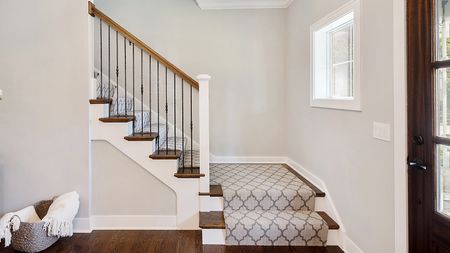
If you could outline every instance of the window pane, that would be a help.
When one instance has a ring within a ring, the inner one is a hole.
[[[337,30],[332,32],[332,60],[333,64],[341,63],[346,62],[352,60],[353,56],[353,51],[352,40],[353,34],[352,23],[345,25]]]
[[[437,11],[437,30],[438,28],[437,35],[438,37],[436,41],[437,45],[436,44],[437,52],[437,56],[438,60],[444,60],[449,59],[450,53],[450,38],[449,34],[450,34],[449,30],[450,18],[450,3],[446,0],[437,0],[437,5],[436,3],[437,8],[436,13]]]
[[[353,63],[351,62],[347,62],[349,63],[340,64],[333,67],[333,71],[332,92],[332,96],[335,97],[352,97],[352,78],[353,80],[352,71]]]
[[[450,158],[450,147],[443,145],[437,145],[437,188],[437,211],[446,215],[450,216],[450,166],[449,162]]]
[[[436,93],[435,97],[436,101],[436,114],[437,112],[436,119],[437,123],[436,124],[436,134],[441,137],[450,137],[450,89],[449,85],[450,81],[450,68],[445,68],[437,70],[437,75],[435,79],[436,81]]]

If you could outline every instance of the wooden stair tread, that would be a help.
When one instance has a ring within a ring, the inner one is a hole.
[[[206,175],[202,173],[197,174],[193,174],[181,173],[175,173],[174,176],[178,178],[198,178],[203,177]]]
[[[324,192],[317,187],[308,180],[305,178],[292,168],[286,164],[284,164],[282,165],[286,168],[297,177],[301,180],[309,187],[315,192],[316,197],[324,197],[326,196],[325,192]]]
[[[182,151],[178,150],[160,150],[158,151],[160,152],[156,151],[151,155],[149,157],[153,159],[160,159],[158,160],[164,159],[173,160],[178,159],[181,157]]]
[[[322,211],[317,211],[317,212],[326,223],[327,223],[330,230],[336,230],[340,228],[339,224],[336,223],[326,212]]]
[[[180,167],[177,172],[177,173],[174,174],[175,177],[180,178],[198,178],[203,177],[206,175],[202,173],[200,173],[200,168],[198,167]]]
[[[222,186],[220,185],[210,185],[210,191],[208,192],[200,192],[199,195],[202,196],[219,197],[223,197],[223,193]]]
[[[122,117],[108,117],[100,118],[99,120],[105,123],[121,123],[133,121],[136,118],[133,116],[124,116]]]
[[[89,102],[91,104],[110,104],[112,101],[112,99],[104,98],[98,98],[94,99],[90,99]]]
[[[151,141],[158,137],[158,133],[153,133],[154,132],[150,133],[134,133],[133,135],[125,136],[124,139],[130,141]]]
[[[200,212],[199,227],[203,229],[226,229],[224,215],[223,211],[211,211],[209,212]]]

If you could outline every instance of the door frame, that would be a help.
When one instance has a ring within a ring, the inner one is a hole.
[[[394,219],[395,233],[394,237],[396,253],[404,253],[408,252],[408,193],[407,189],[408,185],[408,176],[407,174],[408,168],[406,164],[407,150],[407,71],[407,66],[406,13],[406,0],[393,0],[393,83],[394,105],[394,178],[394,190],[395,194],[394,199]]]

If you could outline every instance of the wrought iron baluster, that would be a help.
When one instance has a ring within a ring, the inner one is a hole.
[[[117,110],[117,117],[119,114],[119,108],[118,110],[119,105],[119,101],[118,96],[119,98],[118,92],[119,92],[118,88],[119,84],[119,73],[118,56],[118,31],[116,31],[116,77],[117,93],[117,101],[116,99],[117,105],[116,104]]]
[[[183,154],[185,153],[185,149],[184,138],[185,138],[184,131],[184,96],[184,81],[185,80],[181,79],[181,87],[182,103],[181,101],[182,107],[182,126],[182,139],[183,137],[182,146],[182,152]],[[185,156],[183,155],[182,162],[182,166],[184,172],[185,164]]]
[[[110,25],[108,25],[108,100],[112,99],[111,98],[111,91],[110,93],[111,87],[111,61],[110,63],[111,59],[110,40]],[[111,111],[109,108],[108,113],[108,117],[112,116],[111,115]]]
[[[100,32],[100,98],[103,98],[103,39],[102,26],[102,21],[100,18],[100,28],[99,26]],[[97,95],[98,97],[98,94]]]
[[[144,90],[143,75],[143,49],[141,49],[141,134],[145,133],[144,132],[144,116],[143,107],[144,101],[143,94]]]
[[[166,154],[168,154],[168,136],[169,132],[168,127],[168,69],[166,65],[165,70],[165,114],[166,132]]]
[[[152,80],[152,74],[151,61],[151,57],[149,54],[149,132],[152,133],[152,86],[151,88]]]
[[[125,88],[124,93],[125,96],[124,111],[125,109],[124,113],[126,117],[128,113],[127,104],[127,54],[126,41],[126,37],[124,37],[124,90]],[[119,106],[118,104],[117,106]]]
[[[174,106],[173,110],[174,114],[174,150],[177,150],[177,138],[176,129],[177,131],[176,124],[176,75],[177,74],[173,73],[174,83],[174,101]]]
[[[133,74],[132,81],[133,87],[132,91],[133,103],[133,110],[132,117],[136,116],[135,115],[135,45],[133,42],[132,52],[133,56],[132,54],[132,76]],[[132,132],[134,136],[135,130],[135,124],[136,118],[134,118],[132,128],[133,126]]]
[[[193,173],[193,113],[192,92],[192,84],[190,87],[190,135],[191,133],[190,140],[190,155],[191,161],[190,159],[191,167],[191,173]]]
[[[157,124],[158,132],[157,145],[157,149],[158,155],[160,152],[160,63],[161,62],[157,61]]]

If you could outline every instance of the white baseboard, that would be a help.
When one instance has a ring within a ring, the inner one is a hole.
[[[347,253],[364,253],[347,235],[345,235],[344,238],[344,245],[343,250]]]
[[[213,163],[285,163],[288,159],[287,157],[277,156],[216,156],[211,154],[210,157],[210,162]]]
[[[94,230],[174,230],[178,229],[176,223],[177,225],[176,215],[95,215],[88,218],[75,218],[73,222],[74,228],[74,233],[90,233]]]
[[[73,222],[74,229],[74,233],[91,233],[92,231],[90,218],[75,218]]]
[[[91,226],[93,230],[173,230],[177,229],[177,224],[176,215],[98,215],[94,216],[91,216]]]

